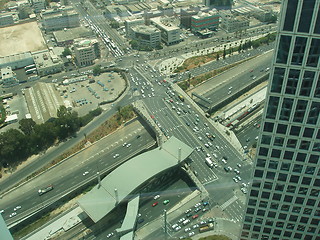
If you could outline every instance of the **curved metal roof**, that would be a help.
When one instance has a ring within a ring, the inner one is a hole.
[[[139,186],[155,175],[172,167],[175,166],[180,162],[184,160],[192,153],[193,149],[176,138],[175,137],[171,137],[160,147],[137,156],[133,158],[121,165],[103,179],[100,185],[95,186],[91,191],[81,198],[78,202],[79,206],[87,213],[94,222],[97,222],[110,212],[120,202]]]

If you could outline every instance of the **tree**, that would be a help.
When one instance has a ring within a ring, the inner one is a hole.
[[[110,24],[111,27],[114,28],[119,28],[120,26],[120,24],[116,21],[112,21]]]
[[[101,66],[100,65],[96,65],[95,67],[94,65],[93,71],[93,75],[96,76],[100,75],[101,71]]]
[[[69,55],[72,55],[71,50],[69,48],[65,48],[63,52],[62,53],[63,56],[65,57]]]
[[[32,119],[21,119],[19,122],[20,125],[19,128],[25,135],[30,135],[34,132],[34,128],[36,124]]]
[[[16,162],[24,158],[28,155],[28,142],[27,138],[23,133],[16,129],[9,129],[9,130],[5,132],[0,134],[0,159],[2,165],[7,165],[7,164],[11,165]]]

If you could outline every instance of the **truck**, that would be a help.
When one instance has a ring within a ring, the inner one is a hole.
[[[210,223],[206,225],[199,228],[199,231],[200,233],[212,230],[214,229],[214,224],[212,223]]]
[[[39,197],[40,196],[52,190],[53,190],[53,185],[49,185],[45,188],[41,189],[38,190]]]
[[[205,157],[205,161],[207,165],[211,168],[213,168],[213,163],[211,159],[212,158],[207,157],[206,159]]]

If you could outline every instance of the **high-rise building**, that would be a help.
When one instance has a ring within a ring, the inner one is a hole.
[[[240,239],[277,239],[282,240],[305,239],[319,239],[320,233],[319,221],[320,217],[320,199],[319,195],[320,185],[320,128],[320,78],[319,74],[320,38],[320,0],[283,0],[279,23],[279,27],[274,57],[270,73],[270,82],[268,87],[265,108],[262,118],[261,128],[254,167],[252,181],[246,206],[246,212]]]

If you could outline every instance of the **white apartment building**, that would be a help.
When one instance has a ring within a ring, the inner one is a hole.
[[[160,45],[161,41],[161,33],[159,29],[153,26],[139,25],[137,26],[131,27],[132,33],[132,39],[133,39],[139,42],[139,44],[149,46],[153,48]]]
[[[171,20],[170,18],[156,17],[151,19],[150,20],[152,25],[153,25],[158,28],[161,32],[161,40],[167,45],[171,45],[176,44],[182,41],[181,36],[180,38],[181,31],[179,27],[173,25]]]
[[[85,66],[94,64],[94,60],[100,57],[100,50],[98,41],[95,39],[90,40],[86,39],[76,39],[74,45],[74,51],[76,62],[78,66]]]

